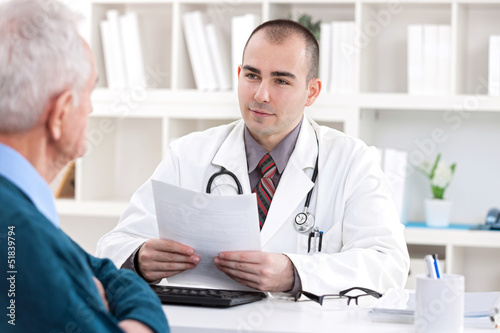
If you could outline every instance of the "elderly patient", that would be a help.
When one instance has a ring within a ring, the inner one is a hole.
[[[89,115],[91,111],[90,96],[98,77],[90,47],[78,36],[76,23],[80,18],[58,2],[16,0],[0,5],[0,236],[2,269],[9,271],[0,280],[0,307],[8,313],[0,322],[0,332],[168,332],[169,328],[159,300],[147,284],[135,274],[127,270],[118,270],[109,260],[96,258],[88,254],[69,238],[60,228],[53,197],[48,185],[65,164],[85,153],[85,134]]]

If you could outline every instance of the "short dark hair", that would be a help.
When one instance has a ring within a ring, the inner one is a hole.
[[[317,41],[313,34],[304,26],[292,20],[280,19],[276,20],[266,21],[254,29],[246,43],[243,52],[243,58],[247,46],[252,37],[259,31],[263,30],[268,41],[273,44],[279,44],[283,42],[288,38],[294,36],[299,36],[306,42],[306,54],[309,64],[309,70],[306,79],[306,83],[313,79],[318,77],[319,57],[319,46]]]

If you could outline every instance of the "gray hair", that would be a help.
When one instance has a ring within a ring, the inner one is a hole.
[[[0,6],[0,133],[12,133],[25,131],[34,127],[49,101],[67,89],[72,89],[74,93],[74,105],[78,106],[80,94],[90,74],[90,60],[84,49],[83,39],[78,33],[77,24],[83,19],[82,15],[74,13],[64,5],[55,0],[13,0]]]

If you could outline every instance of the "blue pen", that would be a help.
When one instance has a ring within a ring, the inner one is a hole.
[[[434,267],[436,274],[436,276],[439,280],[441,273],[440,275],[440,270],[439,265],[438,256],[437,254],[433,254],[432,256],[434,260]]]

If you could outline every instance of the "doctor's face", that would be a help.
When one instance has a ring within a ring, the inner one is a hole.
[[[306,82],[309,67],[305,42],[302,38],[294,36],[289,37],[277,44],[270,43],[265,36],[265,32],[261,30],[256,33],[248,43],[244,55],[243,63],[238,69],[238,93],[240,109],[243,118],[253,137],[266,149],[270,151],[288,134],[295,128],[302,118],[305,106],[312,105],[319,93],[322,84],[317,78]]]

